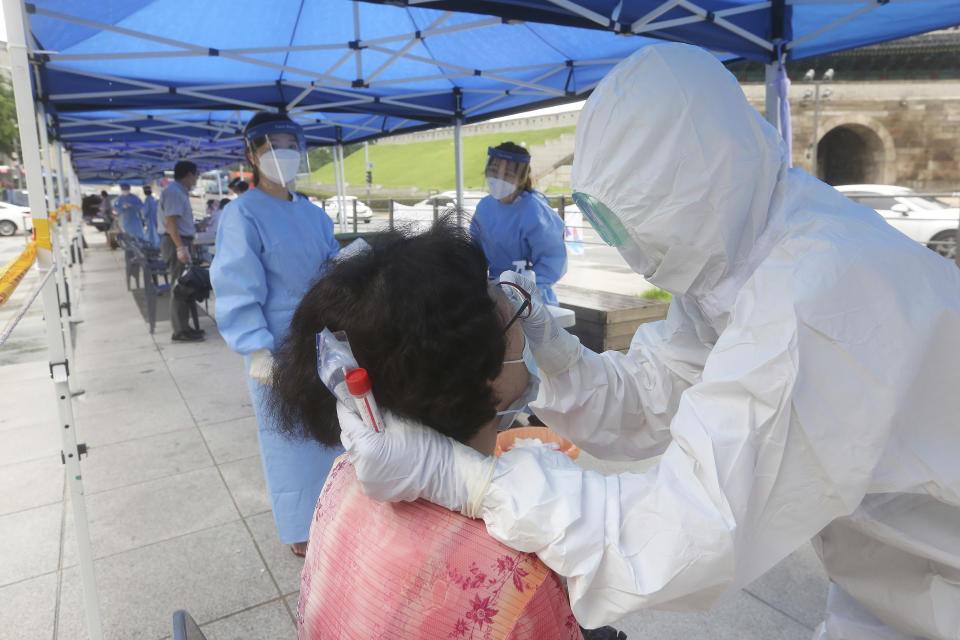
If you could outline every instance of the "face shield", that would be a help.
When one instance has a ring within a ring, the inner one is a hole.
[[[489,192],[498,200],[508,198],[525,185],[529,174],[530,166],[530,155],[510,152],[490,147],[488,151],[488,160],[485,170],[485,176]]]
[[[617,249],[629,266],[637,273],[649,278],[657,267],[639,246],[629,233],[619,218],[601,200],[582,192],[574,192],[572,198],[580,210],[604,242]]]
[[[298,175],[306,175],[309,171],[306,153],[306,146],[302,128],[292,121],[271,121],[256,125],[245,132],[245,140],[248,148],[258,159],[258,168],[263,177],[277,184],[289,186],[295,181]],[[257,142],[265,137],[265,141],[257,147]]]

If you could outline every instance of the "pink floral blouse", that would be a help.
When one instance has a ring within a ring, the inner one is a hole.
[[[334,465],[319,498],[311,528],[309,546],[301,580],[298,613],[299,639],[469,640],[520,639],[581,640],[581,635],[558,577],[534,555],[509,549],[489,536],[482,521],[474,520],[422,500],[411,503],[381,503],[368,498],[361,490],[352,466],[343,456]]]

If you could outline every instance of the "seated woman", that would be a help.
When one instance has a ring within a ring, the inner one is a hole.
[[[522,400],[530,378],[522,359],[524,339],[517,322],[508,327],[514,311],[499,288],[488,286],[484,253],[465,232],[441,223],[425,234],[408,237],[396,234],[363,253],[335,264],[306,294],[293,317],[288,336],[274,357],[273,409],[287,430],[331,445],[340,443],[334,397],[317,377],[316,334],[324,328],[345,330],[359,365],[367,369],[379,407],[415,419],[490,456],[494,449],[503,411]],[[582,638],[560,581],[535,555],[512,550],[489,537],[483,523],[427,502],[379,503],[365,496],[347,459],[341,456],[332,469],[317,503],[301,584],[298,616],[299,638],[485,639]]]

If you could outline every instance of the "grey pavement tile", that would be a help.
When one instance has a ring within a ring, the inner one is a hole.
[[[279,596],[245,527],[238,521],[132,550],[94,562],[105,640],[154,640],[171,635],[173,611],[186,608],[200,625],[273,600]],[[59,640],[87,640],[83,610],[82,587],[78,567],[64,570],[58,633]]]
[[[202,424],[199,428],[217,464],[221,464],[253,456],[259,455],[258,424],[255,416],[242,418],[216,423]]]
[[[282,593],[286,594],[299,591],[301,574],[304,564],[304,559],[296,556],[291,552],[289,545],[280,542],[278,536],[272,512],[263,513],[245,519],[262,554]]]
[[[810,640],[811,630],[763,603],[747,593],[740,591],[722,598],[709,612],[646,611],[628,616],[613,624],[617,629],[624,631],[630,640]]]
[[[59,458],[62,442],[60,430],[56,423],[52,422],[47,424],[37,424],[0,431],[0,466],[14,464],[33,460],[46,459],[55,456]]]
[[[49,380],[49,371],[48,366],[45,360],[34,360],[30,361],[0,365],[0,380],[3,380],[5,385],[7,381],[18,380]]]
[[[92,352],[88,353],[80,353],[78,348],[75,368],[71,365],[71,374],[75,370],[81,386],[91,379],[97,379],[103,372],[119,365],[126,368],[141,367],[162,367],[162,359],[155,345],[151,345],[132,348],[117,352],[105,353]]]
[[[35,460],[0,467],[0,515],[16,512],[62,501],[64,486],[64,467],[59,456],[52,455]],[[0,444],[4,441],[0,434]]]
[[[10,429],[34,425],[55,425],[60,421],[55,386],[49,375],[48,365],[45,361],[43,366],[47,373],[47,378],[31,379],[8,379],[5,374],[5,367],[0,368],[0,386],[3,390],[0,394],[0,432]],[[72,383],[70,388],[76,388]]]
[[[182,402],[180,394],[169,372],[161,362],[157,365],[144,365],[134,368],[122,367],[99,372],[96,377],[88,379],[84,385],[85,393],[75,399],[76,405],[90,411],[95,411],[128,405]]]
[[[294,639],[297,634],[296,626],[282,599],[274,601],[246,610],[207,624],[203,625],[202,629],[208,640],[281,640],[285,638]]]
[[[240,517],[215,467],[210,467],[86,496],[86,506],[93,554],[96,559],[236,520]],[[68,566],[77,563],[77,551],[72,511],[68,511],[63,565]]]
[[[0,538],[3,542],[0,546],[0,586],[6,585],[57,570],[59,558],[63,507],[62,502],[0,516]]]
[[[213,460],[197,429],[192,427],[178,430],[114,444],[96,447],[85,459],[83,465],[83,476],[85,491],[89,494],[212,466]]]
[[[242,515],[246,517],[270,511],[271,506],[267,490],[260,455],[220,465],[220,469],[229,490],[233,496]]]
[[[215,362],[207,365],[209,369],[196,369],[189,372],[176,374],[176,381],[186,403],[198,424],[211,423],[252,416],[254,412],[246,381],[246,376],[242,366],[235,366],[240,362],[217,367]]]
[[[78,438],[92,447],[130,440],[183,429],[194,426],[194,420],[181,399],[173,403],[163,400],[150,403],[142,402],[129,402],[111,408],[91,410],[84,405],[77,405],[76,415]]]
[[[0,640],[48,639],[53,638],[57,590],[57,574],[53,572],[0,588]]]
[[[805,544],[765,574],[746,587],[746,591],[799,621],[811,629],[817,627],[825,618],[826,599],[829,582],[826,572],[811,544]]]
[[[158,323],[154,338],[155,345],[163,357],[169,362],[200,356],[215,357],[221,357],[225,355],[230,355],[241,363],[236,365],[242,369],[242,357],[230,351],[226,344],[217,332],[215,325],[201,321],[200,326],[206,333],[205,340],[198,342],[174,342],[171,338],[171,330],[169,325],[162,329]]]

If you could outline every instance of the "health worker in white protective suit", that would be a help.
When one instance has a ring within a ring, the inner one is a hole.
[[[567,577],[573,610],[583,627],[602,626],[641,608],[706,609],[724,593],[746,585],[812,538],[832,581],[821,639],[960,638],[960,273],[956,265],[896,231],[872,210],[858,205],[799,169],[789,169],[785,146],[777,132],[747,102],[735,79],[713,56],[693,46],[668,44],[645,47],[620,64],[598,85],[580,115],[572,180],[576,199],[606,241],[615,246],[635,271],[674,295],[666,320],[640,326],[627,353],[593,353],[553,322],[534,290],[530,314],[521,323],[543,379],[533,409],[555,431],[600,458],[637,460],[663,454],[647,473],[605,476],[583,470],[565,456],[542,448],[514,449],[495,460],[390,415],[383,434],[366,430],[353,414],[341,410],[342,438],[368,494],[389,501],[421,497],[484,519],[491,535],[516,549],[535,552],[550,568]],[[529,287],[513,273],[502,277]]]

